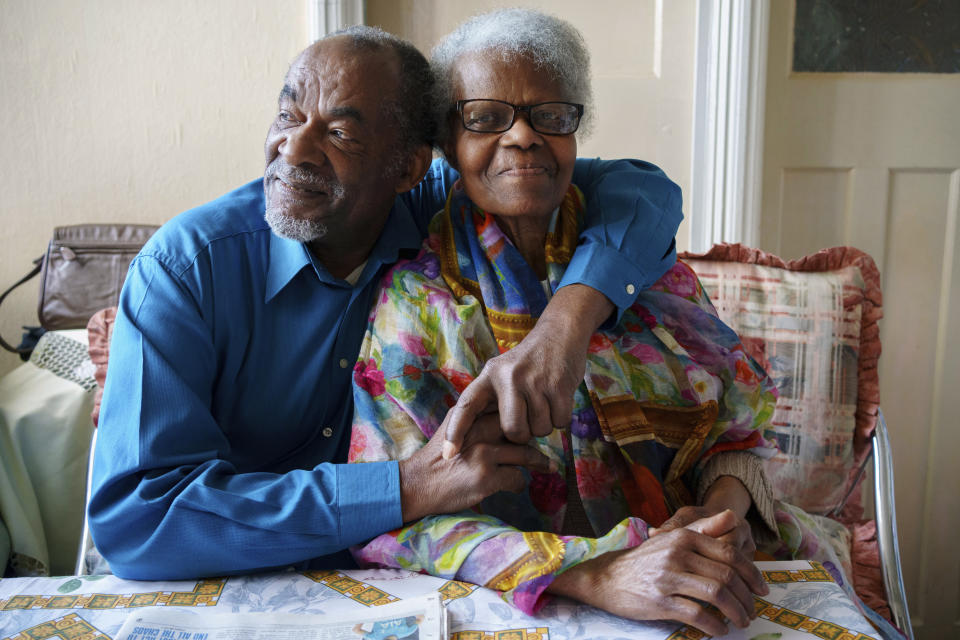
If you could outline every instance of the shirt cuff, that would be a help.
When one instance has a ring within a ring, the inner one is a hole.
[[[337,489],[340,531],[339,536],[343,547],[363,542],[383,533],[403,526],[400,494],[399,465],[397,461],[379,462],[335,465],[337,472]]]
[[[583,284],[603,293],[616,307],[615,316],[600,328],[609,328],[618,322],[623,312],[633,304],[640,291],[648,286],[646,274],[632,262],[615,249],[594,243],[586,243],[577,247],[560,283],[561,287],[573,284]]]
[[[755,512],[771,534],[777,535],[778,528],[776,523],[773,492],[759,457],[753,453],[738,451],[729,451],[716,454],[709,459],[700,476],[697,488],[697,504],[703,504],[704,497],[712,484],[722,476],[731,476],[741,481],[751,495]]]
[[[504,593],[504,597],[528,615],[535,615],[547,601],[546,590],[558,576],[576,566],[609,552],[632,548],[640,545],[649,538],[649,529],[647,524],[639,518],[628,517],[599,538],[575,536],[557,536],[553,534],[545,534],[549,538],[560,543],[560,567],[551,569],[542,564],[538,567],[532,565],[537,559],[518,567],[532,574],[541,574],[533,578],[522,578],[518,585],[510,591]],[[541,559],[547,554],[543,552],[534,552],[530,554]],[[488,582],[487,587],[497,588]]]

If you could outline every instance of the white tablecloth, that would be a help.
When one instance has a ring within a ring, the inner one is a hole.
[[[130,582],[110,576],[0,579],[0,640],[39,640],[43,638],[113,638],[127,616],[143,607],[178,607],[207,608],[221,612],[277,612],[325,615],[355,612],[360,616],[371,607],[436,591],[444,595],[455,640],[559,640],[589,638],[640,638],[654,640],[702,639],[700,632],[671,623],[648,624],[633,622],[561,598],[547,604],[536,617],[527,616],[501,600],[496,592],[463,583],[396,570],[348,570],[344,571],[290,572],[216,579],[173,582]],[[760,564],[762,568],[779,570],[766,574],[772,593],[757,604],[760,617],[749,630],[730,633],[729,638],[747,640],[763,633],[782,633],[784,637],[861,639],[879,637],[824,571],[805,562]]]

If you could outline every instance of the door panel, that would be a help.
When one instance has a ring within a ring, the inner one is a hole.
[[[960,550],[954,541],[960,528],[960,467],[954,459],[960,451],[960,393],[960,348],[955,337],[960,329],[960,263],[957,220],[960,196],[960,74],[794,73],[790,71],[793,42],[793,2],[771,1],[761,228],[761,248],[791,259],[833,245],[851,245],[871,253],[880,268],[884,294],[884,318],[881,322],[882,357],[880,363],[881,404],[889,426],[895,464],[899,535],[909,604],[918,639],[960,636]]]
[[[781,200],[779,222],[781,236],[796,246],[826,247],[832,239],[843,235],[845,216],[834,215],[838,211],[845,212],[850,196],[852,173],[850,169],[814,168],[784,168],[781,178]]]

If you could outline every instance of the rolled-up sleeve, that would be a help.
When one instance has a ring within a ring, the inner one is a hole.
[[[675,235],[682,219],[682,200],[680,188],[654,165],[639,160],[619,160],[579,159],[576,164],[573,181],[583,190],[587,200],[586,224],[580,238],[581,242],[568,267],[561,285],[578,283],[587,285],[604,293],[618,308],[618,315],[632,304],[639,292],[655,283],[676,261]]]

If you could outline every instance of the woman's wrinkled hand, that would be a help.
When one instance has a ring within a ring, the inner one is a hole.
[[[706,506],[686,506],[681,508],[659,528],[651,529],[650,533],[651,537],[663,534],[677,529],[691,527],[700,521],[705,520],[724,512],[729,512],[732,516],[729,520],[731,525],[730,529],[715,536],[717,540],[730,545],[736,549],[746,557],[751,559],[756,550],[756,546],[749,523],[745,519],[729,509]]]
[[[683,527],[692,527],[698,521],[710,518],[727,510],[731,511],[735,517],[729,530],[720,532],[715,537],[723,542],[731,544],[749,558],[753,557],[756,547],[751,528],[745,517],[753,505],[752,497],[742,482],[737,477],[724,475],[718,478],[711,484],[705,495],[702,506],[686,506],[681,508],[658,529],[651,530],[651,536]]]
[[[708,604],[715,607],[737,627],[746,627],[755,616],[753,593],[767,594],[768,588],[752,561],[734,546],[711,535],[734,528],[736,514],[726,511],[689,526],[659,532],[639,546],[628,550],[609,553],[572,568],[557,578],[548,591],[574,598],[615,614],[635,620],[672,620],[693,626],[708,634],[717,636],[727,633],[727,624],[708,609]]]

